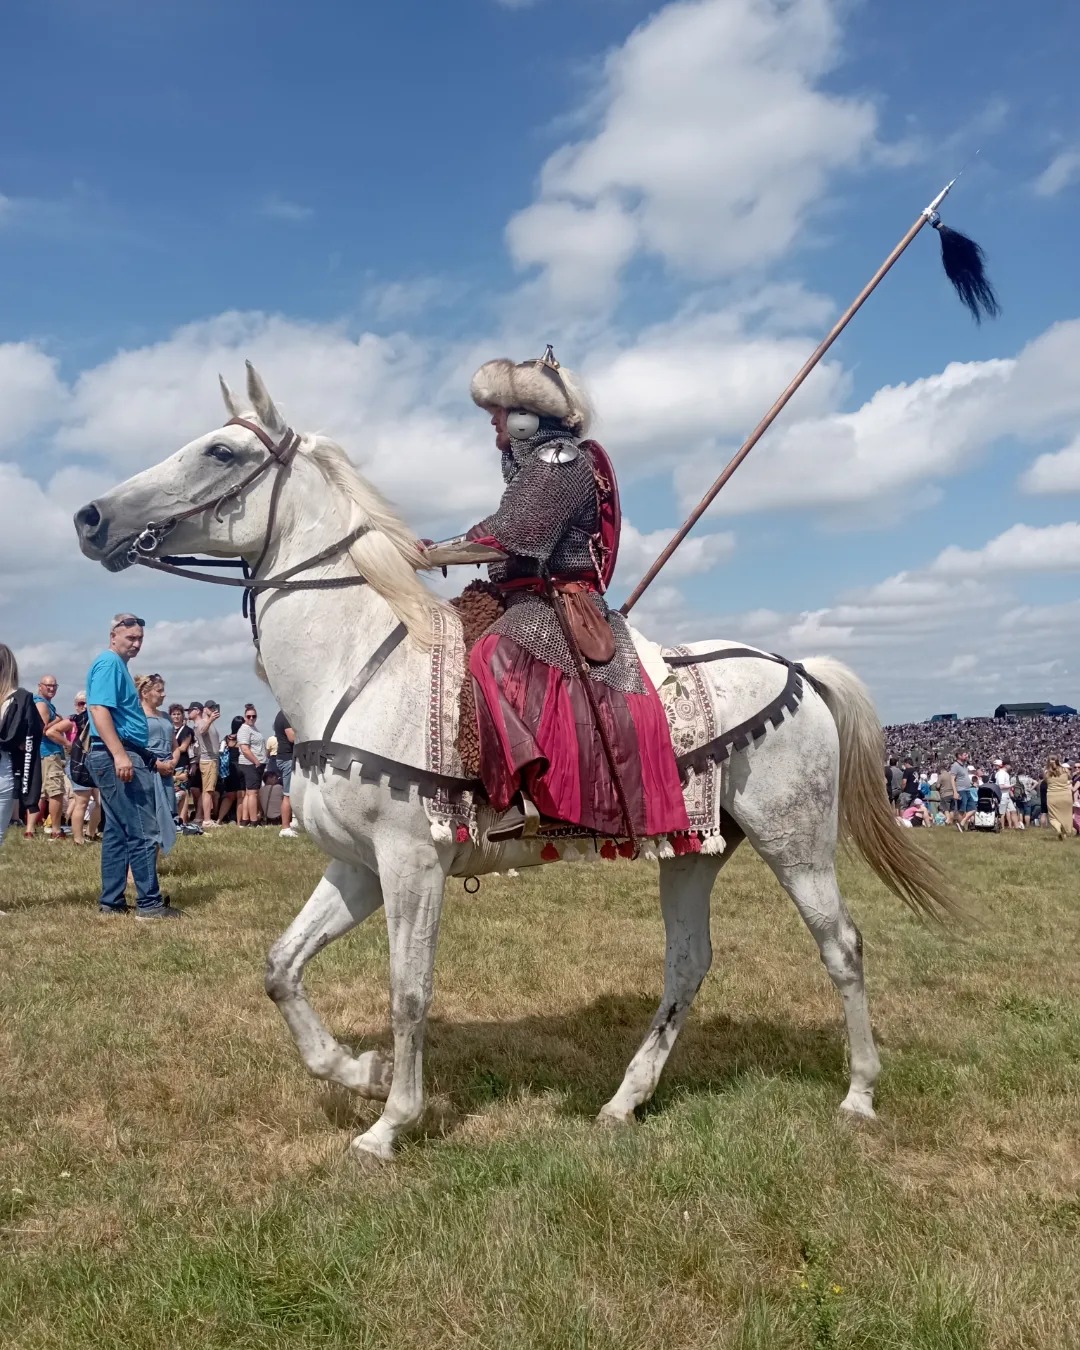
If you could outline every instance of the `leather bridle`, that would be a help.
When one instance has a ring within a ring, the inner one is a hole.
[[[269,590],[337,589],[366,584],[366,578],[360,574],[342,577],[295,580],[297,574],[339,555],[372,528],[367,524],[358,526],[341,539],[306,560],[270,577],[259,580],[258,573],[269,551],[286,469],[295,457],[301,439],[298,433],[287,427],[280,441],[275,442],[258,424],[235,416],[223,425],[240,426],[254,434],[268,452],[268,456],[240,480],[205,502],[198,503],[159,522],[148,522],[132,543],[127,554],[129,562],[183,578],[244,589],[243,612],[250,619],[254,645],[259,643],[255,606],[256,593]],[[276,468],[276,474],[272,487],[265,534],[257,561],[250,566],[245,559],[220,559],[181,555],[154,556],[167,536],[182,522],[211,511],[220,522],[222,506]],[[241,567],[244,575],[240,578],[210,576],[190,569],[182,564],[204,567]]]

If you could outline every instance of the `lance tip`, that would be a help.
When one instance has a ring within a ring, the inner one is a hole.
[[[937,209],[956,183],[960,175],[959,174],[948,182],[933,200],[924,210],[923,215],[930,219],[936,214]]]

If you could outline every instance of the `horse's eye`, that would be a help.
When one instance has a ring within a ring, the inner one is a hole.
[[[230,463],[234,457],[234,451],[228,446],[221,443],[214,443],[207,447],[204,453],[209,456],[223,463]]]

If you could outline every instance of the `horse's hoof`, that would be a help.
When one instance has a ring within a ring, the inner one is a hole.
[[[595,1117],[595,1123],[600,1126],[611,1129],[621,1129],[637,1125],[637,1120],[633,1111],[623,1112],[605,1105]]]
[[[387,1163],[393,1162],[395,1157],[392,1145],[381,1140],[370,1138],[370,1131],[353,1139],[349,1147],[352,1160],[366,1170],[375,1170]]]
[[[849,1094],[841,1104],[838,1110],[841,1119],[854,1123],[860,1123],[865,1122],[876,1123],[878,1118],[871,1101],[866,1094]]]

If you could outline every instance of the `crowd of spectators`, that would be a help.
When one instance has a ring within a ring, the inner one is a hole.
[[[954,825],[958,830],[990,828],[1017,829],[1051,827],[1060,839],[1080,833],[1080,716],[941,720],[885,728],[885,784],[899,823],[906,826]]]
[[[231,825],[248,828],[277,824],[279,837],[292,839],[298,836],[290,801],[294,733],[282,711],[276,714],[268,737],[260,730],[258,710],[250,703],[222,727],[220,705],[212,699],[165,703],[166,683],[161,674],[134,672],[134,682],[153,737],[151,747],[159,765],[158,776],[177,833],[194,835]],[[101,795],[88,770],[89,732],[86,690],[78,689],[65,713],[56,676],[47,673],[38,680],[31,704],[41,726],[25,730],[37,732],[35,780],[38,784],[31,806],[25,804],[30,791],[29,776],[23,786],[27,793],[16,792],[10,758],[4,767],[4,784],[0,786],[0,838],[8,826],[18,822],[24,838],[87,845],[101,840]],[[10,657],[15,685],[0,694],[14,711],[18,674]]]
[[[922,769],[952,761],[959,747],[966,748],[975,767],[989,769],[995,759],[1008,760],[1016,772],[1037,776],[1042,773],[1051,754],[1070,764],[1080,764],[1080,716],[1033,716],[1029,717],[993,717],[930,721],[885,727],[885,749],[887,757],[895,757],[899,762],[907,755],[916,767]]]
[[[107,648],[89,669],[86,689],[75,692],[70,713],[62,712],[57,676],[42,674],[33,695],[21,687],[14,654],[0,643],[0,843],[13,819],[21,823],[24,839],[63,842],[84,846],[103,838],[101,911],[127,912],[125,889],[129,878],[135,881],[140,913],[153,917],[175,914],[157,887],[156,857],[170,850],[179,834],[199,834],[231,824],[249,829],[273,822],[283,839],[297,838],[290,802],[294,733],[282,711],[275,715],[272,735],[264,735],[252,703],[222,727],[220,705],[213,699],[168,702],[164,675],[127,671],[142,646],[143,620],[129,613],[114,616]],[[1052,826],[1060,838],[1080,833],[1080,715],[935,720],[885,727],[885,785],[899,823],[906,826],[952,825],[963,831],[991,814],[1004,829]]]

